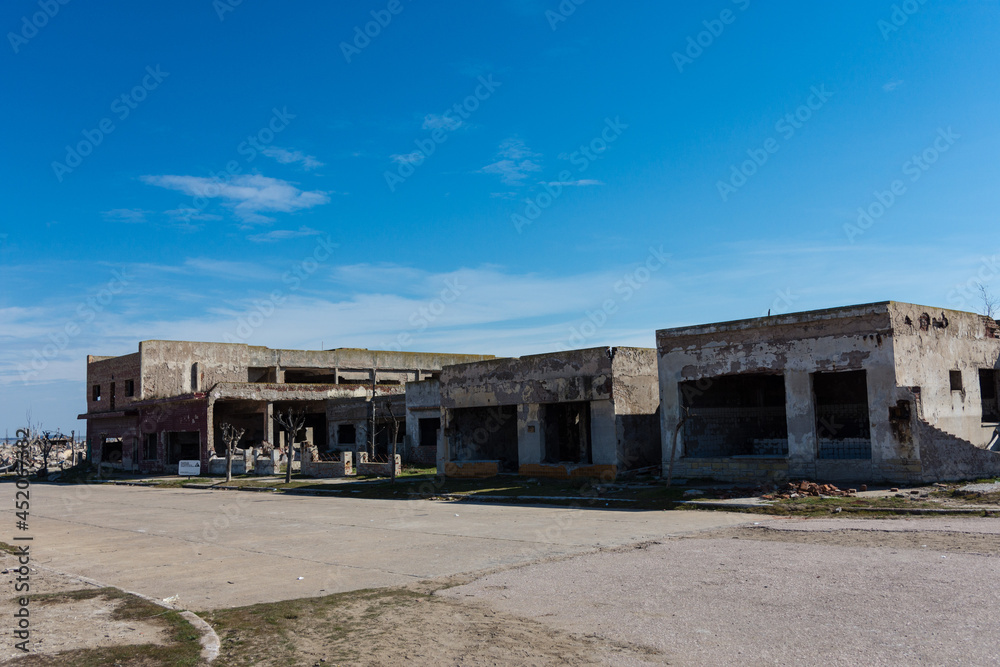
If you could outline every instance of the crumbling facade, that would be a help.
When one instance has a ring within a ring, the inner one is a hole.
[[[86,420],[91,459],[114,467],[145,472],[175,472],[179,460],[201,460],[204,470],[212,453],[225,453],[220,424],[226,421],[246,430],[240,448],[282,445],[283,434],[272,418],[276,411],[292,408],[306,412],[305,428],[300,438],[310,440],[322,452],[340,449],[338,429],[330,429],[329,419],[339,401],[368,403],[372,396],[403,395],[407,383],[437,377],[445,365],[493,358],[488,355],[463,355],[375,351],[345,348],[323,351],[281,350],[242,344],[163,341],[142,341],[137,353],[116,357],[87,356],[88,411],[79,417]],[[399,415],[405,413],[400,399]]]
[[[736,482],[782,481],[792,478],[849,481],[925,482],[1000,474],[1000,453],[987,450],[1000,417],[997,405],[1000,338],[996,321],[973,313],[936,309],[894,301],[657,331],[657,346],[664,474],[669,471],[672,451],[674,476]]]
[[[654,350],[639,348],[601,348],[501,359],[445,367],[440,378],[441,433],[438,450],[438,471],[444,475],[481,477],[505,472],[531,476],[615,478],[620,471],[660,465],[658,406]]]

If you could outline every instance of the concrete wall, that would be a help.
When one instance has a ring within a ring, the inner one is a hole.
[[[87,412],[91,413],[111,411],[112,398],[111,383],[115,384],[114,400],[115,410],[121,410],[141,398],[140,354],[134,353],[129,355],[103,358],[88,356],[87,363]],[[93,401],[93,385],[99,385],[101,389],[101,400]],[[130,379],[134,384],[134,395],[130,397],[126,395],[126,384]]]
[[[650,448],[649,438],[651,433],[657,444],[655,417],[658,404],[655,369],[655,351],[635,348],[606,348],[602,347],[504,359],[446,367],[441,374],[441,402],[443,427],[438,459],[439,472],[459,471],[455,466],[448,468],[447,463],[453,461],[452,440],[456,437],[452,410],[517,405],[518,468],[526,474],[539,475],[551,464],[544,463],[546,448],[544,423],[546,406],[559,403],[589,403],[591,462],[596,468],[578,463],[575,474],[606,474],[635,459],[632,449]],[[567,476],[572,473],[563,465],[559,465],[558,476]],[[658,455],[658,444],[652,445],[654,455]]]
[[[408,462],[432,465],[436,462],[436,451],[441,435],[441,430],[438,431],[438,438],[433,447],[420,447],[420,419],[440,419],[441,415],[440,400],[440,381],[436,379],[430,379],[420,382],[410,382],[405,385],[406,435],[404,447],[403,460]]]
[[[897,401],[892,334],[888,303],[881,303],[657,332],[662,441],[664,471],[668,467],[673,434],[681,414],[680,381],[707,381],[716,376],[752,373],[780,373],[784,378],[788,440],[788,459],[739,457],[734,459],[686,459],[683,433],[678,434],[674,476],[708,476],[742,482],[755,478],[779,481],[788,477],[837,480],[872,479],[884,463],[907,465],[916,457],[911,444],[902,444],[894,440],[888,418],[888,407]],[[832,372],[849,370],[866,370],[872,448],[871,459],[818,460],[818,447],[811,376],[816,371]]]
[[[988,443],[994,425],[983,426],[978,369],[997,369],[1000,356],[1000,339],[994,337],[996,330],[987,319],[974,313],[937,309],[893,302],[892,307],[892,320],[895,342],[896,383],[902,387],[920,387],[920,417],[931,426],[981,447]],[[951,391],[949,373],[952,369],[961,371],[963,391]],[[930,321],[925,331],[921,327],[921,316]]]

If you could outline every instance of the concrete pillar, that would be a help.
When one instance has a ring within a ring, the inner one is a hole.
[[[531,404],[518,404],[517,411],[518,465],[541,463],[544,457],[544,435],[541,420],[541,414],[542,406],[536,403]]]
[[[618,448],[616,422],[613,402],[609,400],[590,401],[590,427],[592,458],[593,464],[618,465]]]
[[[214,401],[210,396],[207,403],[206,416],[206,435],[205,442],[200,453],[201,460],[206,470],[208,463],[208,451],[214,451]]]
[[[810,374],[806,371],[785,369],[784,375],[786,402],[786,418],[788,437],[788,460],[790,477],[815,478],[816,472],[816,458],[817,446],[815,430],[815,412]]]
[[[276,444],[275,439],[275,427],[273,418],[274,414],[274,410],[273,403],[268,402],[264,409],[263,417],[265,421],[263,430],[265,438],[273,447]]]
[[[661,438],[662,474],[667,476],[671,455],[671,446],[676,425],[680,417],[680,406],[677,379],[665,369],[661,367],[659,371]],[[682,434],[678,434],[674,459],[680,459],[683,455],[684,446]]]
[[[451,409],[441,408],[440,415],[441,420],[440,429],[438,435],[438,442],[436,456],[437,470],[438,474],[443,476],[445,473],[445,465],[450,459],[450,439],[448,433],[450,433]]]

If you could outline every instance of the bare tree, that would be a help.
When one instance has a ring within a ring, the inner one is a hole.
[[[232,475],[232,462],[234,450],[245,433],[245,428],[237,428],[230,423],[224,422],[221,427],[224,442],[227,448],[226,455],[226,482],[230,483]]]
[[[51,454],[57,442],[65,440],[65,436],[58,432],[44,431],[40,434],[36,434],[33,438],[33,444],[37,447],[42,460],[41,468],[38,472],[38,477],[46,477],[48,473],[48,465]]]
[[[983,283],[976,283],[981,300],[982,314],[986,316],[994,319],[1000,309],[1000,302],[989,290]]]
[[[386,399],[385,411],[390,420],[389,428],[390,444],[389,460],[391,473],[391,483],[394,484],[396,479],[396,468],[395,463],[397,451],[397,439],[400,426],[398,418],[394,415],[391,405],[391,399]]]
[[[305,418],[305,410],[297,411],[289,407],[288,413],[277,412],[273,418],[283,429],[286,435],[287,457],[286,475],[285,484],[290,483],[294,448],[294,441],[297,434],[303,429]]]

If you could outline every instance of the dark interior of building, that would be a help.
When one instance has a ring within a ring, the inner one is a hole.
[[[680,383],[681,404],[689,409],[689,416],[683,427],[684,456],[698,458],[745,456],[787,456],[787,431],[784,377],[779,374],[739,374]]]

